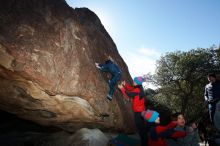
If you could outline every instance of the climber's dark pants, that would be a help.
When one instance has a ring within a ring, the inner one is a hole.
[[[148,137],[149,127],[145,121],[144,120],[142,116],[141,117],[141,112],[135,112],[134,114],[135,124],[139,134],[141,142],[141,146],[148,146]]]
[[[109,93],[108,93],[112,98],[115,88],[115,86],[120,79],[121,77],[121,73],[119,73],[115,75],[112,75],[111,79],[109,81]]]

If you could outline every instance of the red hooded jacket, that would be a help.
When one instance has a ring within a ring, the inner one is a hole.
[[[149,146],[167,146],[167,143],[165,138],[174,138],[185,137],[186,135],[186,133],[181,131],[175,131],[174,128],[176,127],[176,123],[172,122],[171,123],[167,124],[169,125],[163,126],[156,124],[155,123],[153,127],[151,127],[150,133],[149,140],[148,142]]]
[[[145,110],[145,103],[144,94],[143,87],[140,85],[136,86],[132,86],[126,83],[121,90],[121,91],[126,99],[131,98],[132,98],[132,108],[134,112],[141,112]]]

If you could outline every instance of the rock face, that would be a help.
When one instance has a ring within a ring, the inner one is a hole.
[[[134,131],[133,116],[130,103],[124,101],[120,92],[116,90],[113,101],[110,102],[105,98],[108,91],[108,83],[109,75],[99,72],[94,65],[95,62],[104,62],[110,55],[121,68],[123,72],[122,79],[131,81],[131,79],[126,65],[118,53],[117,48],[113,41],[101,23],[99,19],[93,12],[86,8],[73,9],[67,5],[64,0],[6,0],[0,2],[0,100],[0,109],[14,114],[21,118],[30,120],[42,125],[56,126],[68,131],[74,131],[83,127],[92,128],[99,128],[108,130],[125,131],[130,132]],[[108,113],[110,117],[102,117],[102,113]]]
[[[17,133],[13,133],[4,135],[0,135],[0,139],[1,145],[8,146],[107,146],[109,139],[109,137],[108,137],[98,129],[91,129],[83,128],[79,130],[75,132],[77,133],[71,134],[63,131],[52,133],[41,133],[33,132]]]

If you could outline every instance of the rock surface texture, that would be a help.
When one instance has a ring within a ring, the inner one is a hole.
[[[73,134],[63,131],[52,133],[40,133],[36,132],[12,133],[7,134],[3,135],[0,135],[0,142],[1,146],[107,146],[108,142],[111,137],[110,137],[104,133],[103,133],[98,129],[91,129],[83,128],[78,130]]]
[[[121,93],[116,89],[113,100],[110,103],[106,98],[108,90],[108,81],[110,76],[97,70],[94,64],[96,62],[103,62],[110,56],[121,68],[123,72],[122,79],[131,81],[127,66],[119,54],[116,46],[99,19],[93,12],[86,8],[70,8],[64,0],[4,0],[0,2],[0,109],[16,115],[21,118],[29,120],[42,125],[59,127],[67,131],[75,131],[83,127],[92,128],[97,128],[115,131],[121,131],[134,132],[133,115],[131,109],[131,105],[123,100]],[[108,113],[110,117],[102,117],[103,113]]]

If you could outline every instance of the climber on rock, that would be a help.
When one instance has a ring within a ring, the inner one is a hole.
[[[111,74],[111,78],[108,82],[109,88],[109,93],[107,95],[107,99],[111,101],[112,99],[115,88],[115,86],[120,79],[121,75],[121,71],[119,67],[117,66],[119,65],[116,65],[111,57],[109,57],[109,59],[105,61],[106,62],[102,64],[98,63],[95,63],[96,67],[101,71],[110,73]]]

